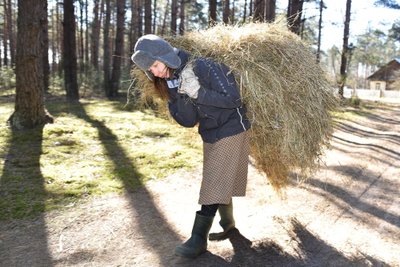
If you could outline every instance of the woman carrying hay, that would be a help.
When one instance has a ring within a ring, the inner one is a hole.
[[[235,79],[227,66],[206,58],[191,58],[186,51],[173,47],[165,40],[155,35],[145,35],[138,40],[135,46],[132,60],[147,76],[154,84],[157,94],[168,102],[169,111],[176,122],[185,127],[193,127],[198,124],[198,130],[203,142],[203,175],[199,197],[200,210],[196,214],[191,236],[186,242],[176,247],[175,253],[180,256],[194,258],[206,251],[208,238],[212,240],[220,240],[226,238],[229,232],[235,228],[235,222],[233,216],[232,196],[245,196],[246,191],[249,151],[248,129],[250,128],[250,123],[246,116],[246,110],[243,104]],[[217,209],[221,217],[220,224],[223,228],[223,232],[208,235]]]

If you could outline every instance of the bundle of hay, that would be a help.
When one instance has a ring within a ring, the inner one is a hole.
[[[332,120],[330,112],[336,107],[337,100],[331,90],[324,73],[320,67],[315,61],[315,57],[307,46],[295,35],[288,31],[285,27],[275,24],[248,24],[243,26],[226,26],[220,25],[203,31],[191,32],[179,37],[166,38],[172,45],[186,50],[194,56],[209,57],[226,64],[234,71],[243,99],[248,109],[248,116],[252,123],[251,134],[251,155],[255,162],[258,169],[266,174],[268,179],[274,188],[278,190],[288,184],[288,172],[296,172],[304,178],[318,168],[323,149],[328,145],[332,130]],[[136,70],[133,73],[145,98],[152,96],[152,86],[141,72]]]

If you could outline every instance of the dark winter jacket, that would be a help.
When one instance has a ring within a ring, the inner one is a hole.
[[[197,99],[191,99],[185,94],[181,94],[177,92],[179,75],[189,60],[189,56],[186,52],[181,50],[178,55],[181,59],[182,63],[180,67],[175,71],[173,79],[167,80],[170,91],[169,110],[174,119],[181,125],[185,127],[194,127],[198,122],[199,126],[199,132],[204,142],[213,143],[223,138],[238,134],[250,128],[250,123],[246,115],[246,110],[241,100],[240,93],[232,73],[227,66],[215,62],[209,59],[203,58],[196,59],[192,62],[193,66],[193,70],[201,86],[199,90]]]

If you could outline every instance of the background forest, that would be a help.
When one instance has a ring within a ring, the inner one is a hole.
[[[226,0],[222,1],[212,0],[207,1],[173,0],[66,0],[62,1],[52,0],[47,1],[39,0],[3,0],[0,7],[0,45],[1,89],[14,88],[16,84],[16,69],[18,54],[18,38],[21,45],[20,54],[30,54],[42,57],[39,73],[42,91],[64,88],[68,100],[77,100],[93,89],[109,98],[116,97],[130,86],[131,80],[129,73],[132,65],[130,58],[136,40],[144,34],[153,33],[160,35],[179,35],[185,32],[212,27],[215,23],[240,24],[255,21],[285,23],[289,29],[305,41],[315,53],[316,60],[327,70],[333,87],[342,88],[346,85],[353,88],[369,88],[366,78],[378,68],[399,55],[400,29],[400,20],[394,21],[388,32],[370,28],[363,34],[356,37],[356,42],[349,43],[351,23],[351,0],[347,0],[343,36],[336,36],[343,39],[342,47],[333,46],[325,51],[321,50],[321,38],[323,29],[324,10],[331,8],[334,1],[312,1],[288,0],[286,12],[282,12],[276,8],[276,0]],[[375,5],[398,10],[400,5],[391,0],[375,0]],[[37,41],[37,37],[22,32],[33,33],[40,30],[40,43],[37,49],[29,48],[27,44]],[[306,16],[305,8],[318,10],[317,16]],[[36,30],[34,19],[39,22]],[[26,68],[27,64],[21,64],[21,69]]]

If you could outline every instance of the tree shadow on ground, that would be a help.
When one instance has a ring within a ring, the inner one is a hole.
[[[138,227],[145,241],[148,245],[147,247],[152,250],[158,257],[163,266],[168,266],[168,261],[174,256],[172,253],[173,248],[166,246],[167,241],[171,244],[179,244],[181,241],[178,236],[170,226],[156,205],[150,193],[141,180],[141,175],[136,168],[132,160],[126,154],[118,142],[118,137],[101,121],[92,118],[81,104],[77,103],[77,107],[71,109],[74,115],[90,124],[93,128],[97,129],[99,138],[105,150],[105,153],[112,162],[116,177],[122,181],[126,191],[126,195],[134,212],[140,215],[135,217],[139,220]],[[136,187],[140,185],[140,189],[131,189]],[[151,216],[144,216],[147,214],[151,214]],[[152,217],[152,221],[148,220]]]
[[[368,110],[357,110],[351,111],[354,113],[366,118],[372,122],[379,124],[386,124],[399,125],[400,121],[397,116],[387,117],[389,116],[383,115],[375,114],[375,110],[374,112],[369,111],[368,109],[377,110],[384,110],[388,112],[390,112],[395,115],[400,115],[400,112],[398,104],[392,104],[394,105],[387,104],[386,103],[384,107],[381,106],[375,107],[367,105],[367,109]],[[360,123],[357,121],[352,121],[355,123]]]
[[[378,179],[373,180],[364,190],[362,193],[356,196],[344,189],[336,185],[326,182],[322,182],[317,179],[309,179],[307,183],[314,187],[320,189],[318,194],[329,200],[339,206],[342,206],[343,211],[341,215],[336,219],[338,219],[346,213],[350,213],[352,216],[356,216],[355,211],[357,210],[367,214],[369,214],[399,228],[400,228],[400,219],[397,215],[366,202],[362,200],[363,195],[374,186],[378,181]],[[350,207],[345,207],[344,205],[340,205],[340,201],[339,200],[344,201]]]
[[[202,266],[217,267],[232,266],[253,267],[286,266],[295,267],[346,266],[388,266],[388,265],[367,255],[363,255],[359,257],[348,258],[339,251],[334,248],[309,231],[297,219],[292,219],[290,229],[287,229],[288,235],[291,239],[291,245],[296,246],[294,254],[290,254],[282,247],[274,241],[267,239],[261,240],[253,243],[245,237],[237,230],[232,231],[229,238],[234,250],[233,256],[227,255],[216,256],[208,252],[194,260],[188,260],[182,263],[173,266],[193,266],[198,267]]]
[[[3,172],[0,179],[0,208],[1,212],[7,219],[0,227],[0,266],[52,266],[52,259],[48,249],[48,233],[44,216],[45,202],[48,196],[44,185],[45,181],[40,169],[40,157],[42,153],[43,126],[31,130],[21,131],[12,131],[5,160]],[[24,226],[19,228],[18,233],[8,231],[9,227],[13,227],[12,221],[7,221],[13,218],[27,216],[19,212],[29,210],[39,211],[41,215],[38,216],[33,223],[19,220],[18,223]],[[19,255],[24,255],[24,257],[19,257]]]
[[[333,136],[333,138],[337,141],[347,145],[353,145],[359,148],[363,148],[371,150],[371,153],[380,153],[387,156],[391,157],[394,159],[399,160],[400,158],[400,153],[390,148],[384,147],[380,145],[373,144],[367,143],[363,143],[351,141],[337,136]]]
[[[339,144],[339,142],[330,145],[330,149],[333,150],[340,152],[344,154],[351,155],[351,157],[356,158],[362,158],[366,155],[365,151],[354,149],[358,146],[352,145],[347,145]],[[378,153],[370,153],[369,158],[374,161],[377,162],[388,165],[392,165],[396,167],[400,167],[400,161],[397,161],[393,162],[391,158],[387,158],[383,157]],[[340,162],[340,158],[336,158],[339,160]]]
[[[343,132],[349,133],[353,135],[365,138],[373,138],[379,140],[385,140],[390,142],[396,145],[400,145],[400,135],[399,135],[392,133],[383,133],[365,130],[356,127],[349,124],[348,123],[340,121],[336,123],[335,128],[337,130],[339,130]]]

